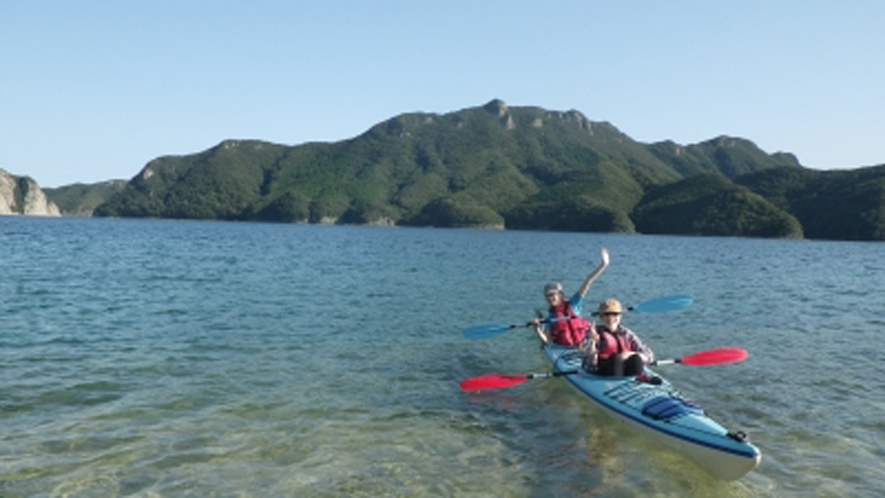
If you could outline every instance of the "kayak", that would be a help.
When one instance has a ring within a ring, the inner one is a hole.
[[[702,408],[685,397],[666,380],[646,367],[644,376],[610,377],[591,374],[581,369],[582,354],[572,348],[551,344],[543,347],[545,354],[557,372],[574,372],[562,376],[573,386],[612,415],[640,433],[683,455],[717,478],[730,481],[740,479],[759,464],[761,457],[759,449],[750,443],[745,433],[738,431],[729,431],[707,415]]]

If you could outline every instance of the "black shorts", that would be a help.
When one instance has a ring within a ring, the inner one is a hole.
[[[620,355],[616,354],[598,363],[596,374],[606,376],[632,376],[637,375],[643,371],[643,362],[641,358],[637,353],[630,356],[624,361]]]

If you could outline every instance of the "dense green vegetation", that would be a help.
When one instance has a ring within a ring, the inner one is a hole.
[[[649,145],[638,143],[606,122],[590,122],[578,111],[554,112],[532,107],[510,108],[496,99],[483,106],[445,114],[416,113],[400,115],[375,126],[356,138],[334,143],[310,143],[292,147],[257,141],[226,141],[202,153],[153,160],[121,191],[96,208],[95,215],[325,223],[378,223],[423,226],[474,226],[536,229],[792,237],[883,239],[882,171],[874,168],[860,185],[855,181],[860,173],[835,173],[807,171],[790,153],[767,154],[746,139],[721,137],[695,145],[681,146],[669,141]],[[820,194],[837,197],[828,201],[842,217],[862,219],[846,223],[819,216]],[[863,196],[864,202],[850,201],[851,196]]]
[[[63,215],[84,216],[91,216],[95,208],[117,193],[123,191],[126,186],[126,182],[122,180],[113,180],[94,184],[76,184],[55,188],[48,188],[42,189],[47,197],[58,206]]]
[[[780,208],[793,214],[802,225],[806,237],[818,239],[861,240],[885,240],[885,165],[844,171],[815,171],[802,169],[780,168],[737,177],[736,182],[758,193]]]
[[[717,172],[730,178],[772,167],[787,166],[801,166],[793,154],[779,153],[768,155],[748,140],[730,137],[719,137],[699,144],[680,146],[670,141],[653,144],[649,146],[650,151],[663,161],[670,165],[685,177],[700,173]]]
[[[638,230],[644,233],[728,236],[801,238],[803,234],[801,225],[794,217],[748,189],[734,184],[722,175],[707,173],[694,176],[680,182],[659,188],[649,193],[635,209],[634,214]]]

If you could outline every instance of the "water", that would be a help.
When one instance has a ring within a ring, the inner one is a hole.
[[[550,233],[190,222],[149,220],[47,219],[1,217],[2,277],[0,285],[0,496],[282,496],[574,496],[578,495],[741,496],[877,496],[885,489],[885,434],[881,334],[885,333],[885,261],[882,244]],[[464,340],[461,329],[479,323],[522,323],[544,304],[540,289],[547,280],[561,280],[570,293],[596,265],[603,245],[612,253],[612,265],[590,290],[590,301],[616,296],[629,305],[670,294],[692,293],[696,302],[688,310],[665,314],[631,314],[624,318],[663,358],[724,346],[741,346],[751,351],[748,362],[720,367],[661,366],[662,373],[728,428],[746,430],[763,453],[762,465],[738,482],[718,482],[682,458],[629,431],[557,379],[531,381],[517,388],[472,395],[459,392],[458,381],[485,373],[543,372],[548,368],[528,328],[481,341]]]

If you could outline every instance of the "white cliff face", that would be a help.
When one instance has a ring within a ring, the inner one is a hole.
[[[26,177],[15,177],[0,169],[0,215],[9,215],[20,214],[38,216],[60,216],[60,211],[57,205],[50,201],[34,180]]]
[[[61,216],[60,210],[57,205],[50,201],[42,190],[36,183],[28,179],[30,185],[24,199],[24,205],[23,212],[25,215],[48,216]]]
[[[16,205],[15,198],[16,181],[4,171],[0,170],[0,215],[4,215],[17,214],[14,209]]]

